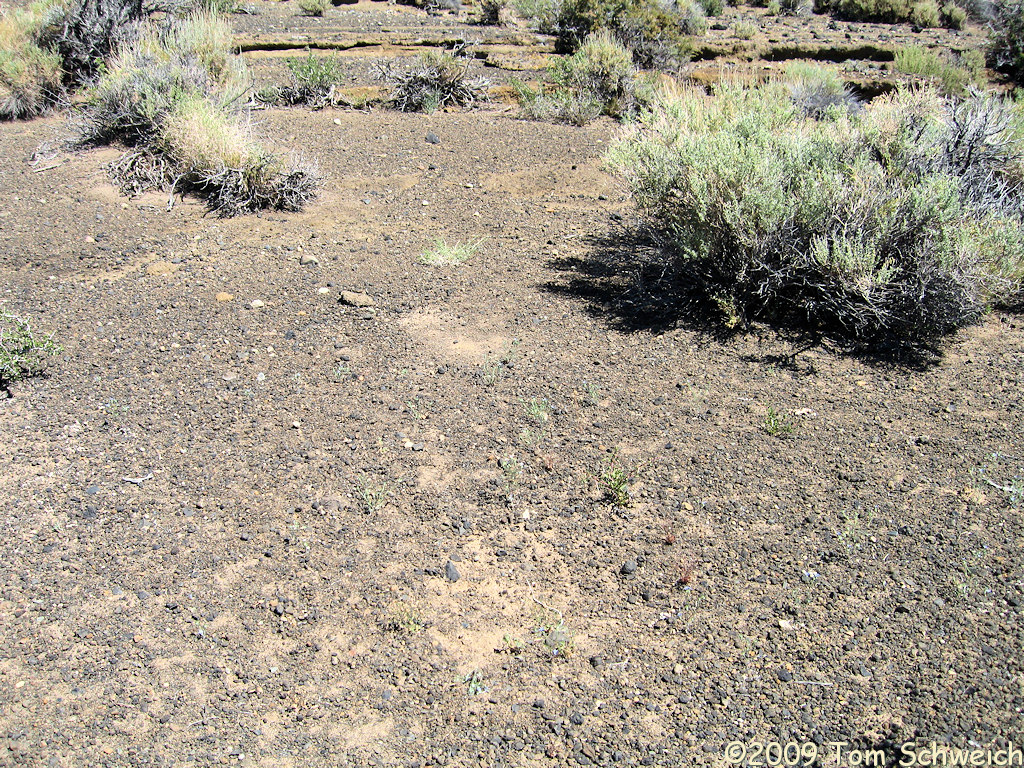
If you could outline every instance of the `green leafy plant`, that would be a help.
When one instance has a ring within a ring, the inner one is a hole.
[[[351,377],[352,372],[350,365],[344,361],[339,361],[331,371],[330,376],[331,382],[340,383]]]
[[[487,690],[486,686],[483,681],[482,673],[478,670],[474,670],[461,680],[466,685],[467,695],[474,698]]]
[[[533,634],[538,638],[548,655],[553,658],[566,658],[572,655],[575,649],[575,639],[572,633],[565,623],[562,612],[548,606],[534,598],[534,602],[543,610],[535,616]]]
[[[464,263],[470,258],[477,253],[484,241],[483,237],[477,241],[458,242],[450,246],[443,238],[435,238],[433,247],[419,256],[419,263],[430,266],[458,266]]]
[[[792,435],[795,430],[795,426],[793,422],[769,405],[762,427],[768,435],[775,437],[787,437]]]
[[[33,332],[27,319],[0,309],[0,388],[7,389],[9,385],[27,378],[41,374],[45,369],[46,358],[56,355],[63,351],[62,347],[54,341],[53,335],[40,337]]]
[[[980,480],[987,486],[1000,492],[1009,504],[1016,506],[1024,505],[1024,465],[1013,469],[1007,466],[1018,460],[1004,454],[997,452],[989,455],[989,463],[979,467],[977,471]],[[1007,479],[993,478],[992,474],[998,474]]]
[[[498,460],[502,475],[503,495],[508,506],[514,506],[520,483],[523,470],[523,465],[514,455],[509,454]]]
[[[416,635],[423,631],[427,625],[418,607],[405,601],[397,601],[389,607],[385,625],[388,629],[408,635]]]
[[[606,458],[600,471],[593,476],[606,496],[616,507],[623,508],[631,506],[632,500],[630,486],[639,473],[640,466],[629,469],[620,462],[617,449]]]

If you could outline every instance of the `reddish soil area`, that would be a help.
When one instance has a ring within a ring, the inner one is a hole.
[[[276,109],[254,114],[255,129],[277,150],[316,159],[326,180],[322,196],[303,213],[215,219],[196,201],[122,197],[101,170],[114,151],[92,151],[31,164],[33,151],[64,128],[63,117],[0,126],[0,299],[65,346],[44,376],[16,384],[0,413],[0,764],[26,766],[386,766],[723,765],[730,741],[814,743],[822,764],[835,765],[833,742],[882,749],[894,761],[903,742],[1022,746],[1024,718],[1022,519],[1024,330],[1015,316],[998,314],[948,340],[939,359],[919,369],[852,357],[821,347],[798,353],[770,331],[720,340],[690,316],[671,323],[627,275],[606,269],[609,246],[628,261],[633,210],[622,186],[602,169],[602,153],[619,126],[604,120],[583,129],[525,121],[500,100],[475,111],[407,115],[386,111]],[[471,31],[509,39],[527,32],[489,30],[413,9],[363,4],[330,10],[325,31],[360,13],[369,26],[425,22],[423,36]],[[318,20],[295,19],[293,4],[262,4],[260,16],[236,18],[241,37],[277,21],[294,37]],[[459,267],[419,263],[436,239],[479,246]],[[256,62],[255,71],[283,74],[279,56]],[[477,60],[474,69],[497,80],[509,74]],[[350,56],[358,83],[373,59]],[[411,43],[401,33],[377,30],[398,48]]]

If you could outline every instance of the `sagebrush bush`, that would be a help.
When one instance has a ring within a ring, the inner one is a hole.
[[[302,15],[314,17],[319,17],[323,16],[330,5],[329,0],[298,0],[299,9]]]
[[[805,16],[810,14],[813,8],[813,3],[809,0],[775,0],[778,5],[778,12],[784,15],[793,16]]]
[[[506,6],[506,0],[479,0],[476,22],[482,25],[493,26],[497,26],[502,24],[502,14]]]
[[[37,3],[22,9],[0,9],[0,119],[22,119],[46,113],[63,93],[62,60],[57,52],[39,45],[39,34],[48,12],[48,5]]]
[[[774,83],[756,89],[724,84],[711,97],[696,89],[665,97],[613,146],[607,159],[629,181],[637,205],[663,234],[672,264],[710,300],[741,321],[770,321],[861,343],[884,340],[913,344],[930,341],[978,319],[991,304],[1009,302],[1019,295],[1024,266],[1020,185],[1023,154],[1013,137],[1012,109],[993,97],[978,97],[963,103],[944,100],[931,91],[903,92],[880,98],[860,111],[830,110],[821,121],[806,117],[797,109],[785,87]]]
[[[635,69],[631,52],[616,41],[608,31],[591,34],[574,54],[556,61],[549,68],[550,86],[543,92],[530,89],[521,83],[517,83],[517,93],[525,113],[535,119],[547,119],[583,125],[603,114],[618,118],[634,115],[653,100],[654,84]]]
[[[289,58],[286,62],[290,75],[291,82],[283,88],[277,90],[268,101],[289,105],[304,104],[316,109],[322,108],[331,102],[334,91],[343,81],[343,72],[334,57],[315,56],[311,51],[305,58]]]
[[[607,30],[621,43],[631,50],[638,65],[645,68],[671,68],[687,61],[692,51],[690,36],[705,34],[708,25],[704,8],[697,0],[562,0],[557,12],[552,32],[557,35],[556,50],[561,53],[573,53],[591,33]]]
[[[46,357],[58,354],[63,350],[54,340],[53,336],[39,337],[32,330],[28,320],[4,310],[0,310],[0,389],[8,389],[11,384],[40,373],[44,370]]]
[[[935,0],[816,0],[816,11],[823,13],[829,13],[844,20],[886,23],[899,23],[908,22],[921,27],[937,27],[941,25],[941,15],[939,7]]]
[[[389,62],[382,62],[378,68],[377,78],[392,83],[389,102],[392,107],[401,111],[419,111],[432,112],[447,106],[469,106],[478,101],[486,98],[486,88],[488,84],[484,79],[468,79],[469,63],[446,52],[429,51],[420,55],[410,69],[395,70]]]
[[[148,3],[144,6],[142,0],[41,0],[47,6],[47,15],[38,32],[40,46],[56,51],[61,58],[66,86],[79,87],[93,80],[113,51],[133,36],[138,26],[155,8]]]
[[[995,4],[992,13],[993,17],[990,26],[990,40],[988,56],[993,68],[1005,73],[1015,80],[1018,84],[1024,83],[1024,0],[1002,0]]]
[[[128,195],[159,188],[196,193],[219,215],[229,216],[265,208],[296,210],[314,195],[318,177],[311,169],[287,165],[255,143],[241,110],[248,89],[248,78],[240,58],[230,53],[231,37],[225,22],[209,14],[201,13],[144,25],[132,40],[121,47],[98,82],[88,91],[73,144],[77,146],[120,144],[131,150],[110,166],[111,177]]]

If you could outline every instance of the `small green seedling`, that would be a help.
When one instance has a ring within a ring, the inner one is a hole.
[[[367,478],[363,478],[360,482],[357,488],[357,495],[363,506],[366,513],[371,514],[377,513],[386,505],[390,490],[388,483],[375,483]]]
[[[795,426],[793,422],[774,409],[773,407],[769,406],[762,427],[767,434],[774,437],[786,437],[792,435],[795,430]]]

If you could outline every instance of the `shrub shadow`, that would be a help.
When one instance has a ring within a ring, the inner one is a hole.
[[[626,333],[647,332],[658,334],[681,328],[694,332],[703,344],[722,344],[741,335],[752,334],[765,342],[772,338],[790,347],[786,354],[775,350],[764,355],[744,354],[741,359],[805,373],[814,373],[813,366],[801,365],[797,356],[812,350],[823,350],[836,355],[856,358],[873,367],[901,370],[926,370],[939,362],[943,354],[936,344],[913,344],[885,338],[868,343],[854,343],[823,330],[812,330],[791,322],[748,323],[730,327],[722,310],[695,277],[678,264],[656,232],[642,223],[627,225],[620,223],[614,230],[587,238],[588,252],[582,257],[559,257],[549,260],[546,266],[566,277],[542,283],[542,290],[583,302],[592,316],[604,318],[612,328]]]

